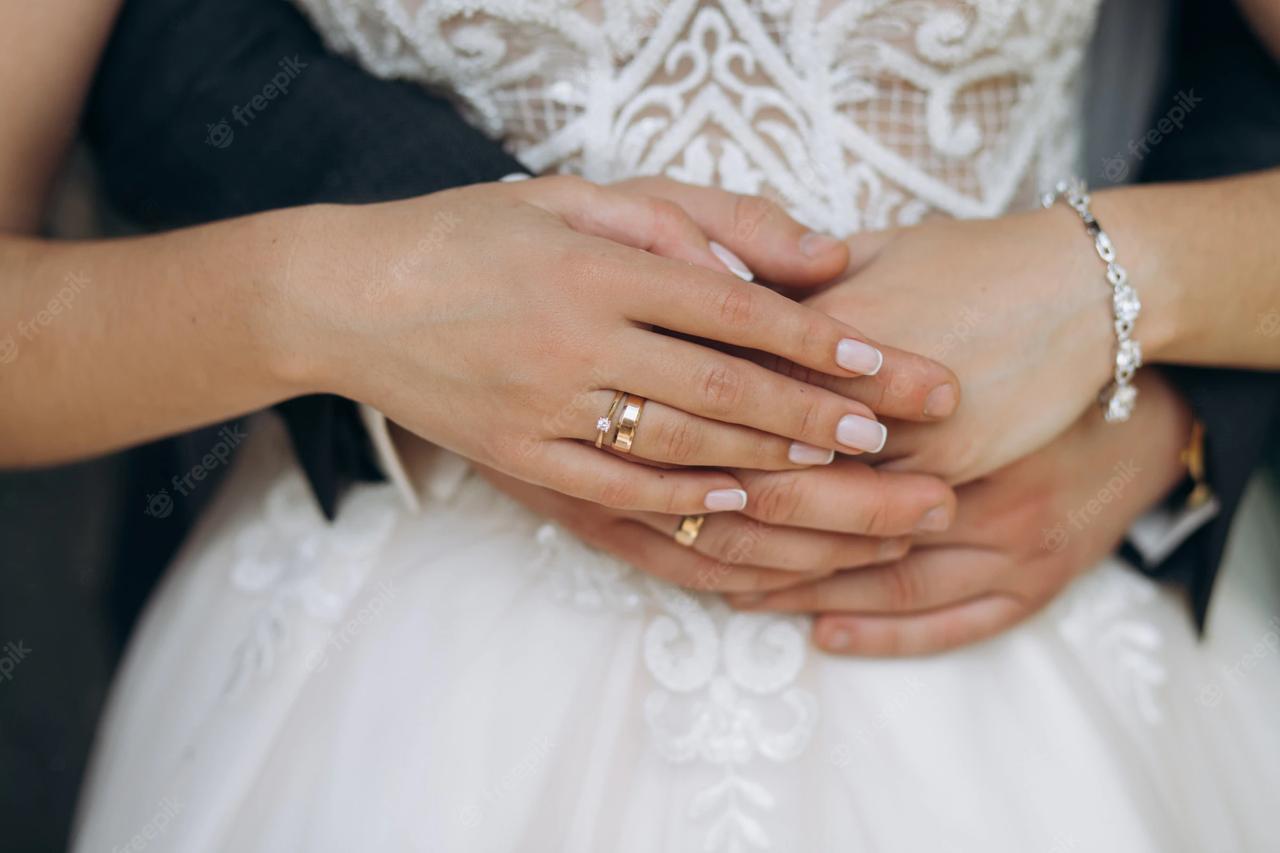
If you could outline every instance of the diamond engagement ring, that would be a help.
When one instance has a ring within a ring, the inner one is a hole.
[[[613,428],[613,419],[625,395],[622,391],[615,391],[613,399],[606,415],[597,419],[596,426],[597,435],[595,441],[595,448],[602,449],[605,441],[609,436]]]

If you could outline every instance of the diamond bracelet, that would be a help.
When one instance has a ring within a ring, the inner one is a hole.
[[[1078,177],[1058,183],[1053,191],[1042,196],[1042,207],[1049,208],[1061,198],[1081,217],[1087,233],[1093,238],[1096,252],[1106,266],[1106,279],[1112,290],[1113,321],[1117,344],[1115,357],[1114,380],[1099,394],[1105,420],[1110,423],[1127,422],[1136,404],[1137,388],[1131,383],[1142,362],[1141,344],[1131,338],[1141,307],[1138,292],[1129,284],[1127,272],[1117,261],[1114,244],[1091,211],[1091,198],[1086,183]]]

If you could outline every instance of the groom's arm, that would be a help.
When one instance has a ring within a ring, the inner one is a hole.
[[[220,219],[263,210],[319,202],[365,202],[412,196],[464,184],[493,180],[523,168],[499,146],[463,121],[451,104],[407,83],[382,81],[327,51],[304,17],[284,0],[127,0],[106,53],[86,111],[86,135],[99,163],[108,197],[118,211],[140,225],[163,228]],[[353,479],[378,478],[354,404],[334,397],[306,397],[282,405],[295,446],[325,512],[332,517],[342,487]]]
[[[1280,68],[1231,5],[1212,0],[1185,0],[1182,5],[1169,93],[1188,92],[1198,99],[1182,130],[1167,137],[1143,160],[1143,181],[1171,181],[1204,179],[1280,166]],[[1178,367],[1166,371],[1206,427],[1205,438],[1209,481],[1221,507],[1214,521],[1201,528],[1166,559],[1150,569],[1157,574],[1187,581],[1197,618],[1203,622],[1232,521],[1247,482],[1260,465],[1273,424],[1280,415],[1280,376],[1274,374]],[[1259,317],[1259,334],[1267,328]]]

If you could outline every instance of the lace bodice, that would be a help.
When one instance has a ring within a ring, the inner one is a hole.
[[[807,224],[839,234],[914,223],[929,213],[978,218],[1032,205],[1038,189],[1073,171],[1080,136],[1075,82],[1099,0],[489,0],[297,0],[333,48],[352,56],[379,76],[403,78],[434,86],[456,98],[472,121],[503,142],[532,170],[577,173],[600,182],[653,173],[775,198]]]

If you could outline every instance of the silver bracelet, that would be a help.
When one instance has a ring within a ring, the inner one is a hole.
[[[1131,337],[1141,309],[1138,293],[1128,281],[1127,271],[1116,261],[1115,245],[1091,212],[1091,198],[1086,183],[1079,178],[1058,182],[1053,192],[1046,193],[1042,198],[1042,207],[1049,208],[1061,198],[1081,217],[1087,233],[1093,238],[1096,252],[1106,265],[1106,279],[1112,290],[1113,323],[1117,342],[1113,381],[1099,394],[1106,421],[1112,423],[1128,421],[1136,404],[1137,388],[1131,383],[1142,362],[1141,345]]]

